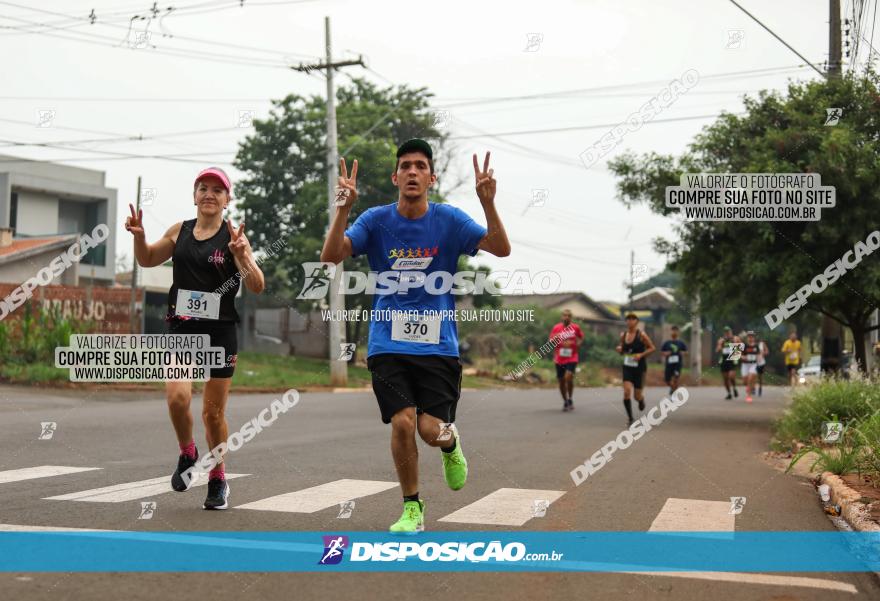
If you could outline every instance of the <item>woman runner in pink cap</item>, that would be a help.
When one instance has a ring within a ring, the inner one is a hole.
[[[200,172],[194,181],[193,198],[197,211],[197,218],[173,224],[159,240],[151,244],[146,242],[142,213],[130,205],[131,214],[126,220],[126,229],[133,234],[135,258],[141,267],[153,267],[173,259],[173,285],[169,291],[167,320],[170,334],[205,334],[210,336],[210,347],[224,347],[224,366],[210,369],[210,379],[205,383],[202,415],[209,449],[225,448],[228,433],[225,410],[237,356],[236,322],[240,321],[233,302],[242,280],[252,293],[261,293],[265,287],[264,276],[256,262],[242,223],[237,229],[222,216],[230,201],[231,185],[228,175],[221,168],[211,167]],[[193,436],[193,419],[191,411],[192,381],[166,382],[166,392],[169,412],[180,447],[179,461],[171,479],[172,489],[181,492],[188,490],[195,480],[188,471],[195,466],[198,455]],[[229,488],[226,481],[223,458],[218,451],[215,455],[217,463],[209,473],[207,497],[203,505],[204,509],[227,509]]]

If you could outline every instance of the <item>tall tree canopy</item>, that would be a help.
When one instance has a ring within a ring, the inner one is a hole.
[[[328,222],[326,143],[326,100],[320,96],[304,97],[293,94],[274,102],[268,119],[254,121],[255,132],[241,144],[234,165],[247,174],[236,186],[238,212],[246,222],[247,233],[255,249],[266,248],[279,238],[287,241],[282,250],[263,264],[267,282],[267,292],[264,301],[276,305],[283,304],[305,310],[312,308],[313,301],[296,301],[304,280],[303,262],[318,262]],[[434,147],[438,183],[430,200],[440,203],[452,187],[443,177],[449,166],[446,135],[434,126],[434,115],[429,108],[430,93],[425,89],[412,89],[404,86],[381,89],[366,80],[354,79],[351,83],[336,89],[339,156],[359,162],[358,179],[359,199],[351,214],[352,223],[367,208],[396,201],[398,192],[389,178],[396,165],[396,148],[402,142],[413,137],[426,138]],[[351,308],[368,307],[368,298],[364,294],[346,297],[346,307]],[[346,270],[369,271],[366,257],[346,260]],[[350,330],[349,339],[358,337]]]
[[[679,222],[675,228],[679,241],[658,240],[655,247],[669,256],[671,269],[683,275],[682,286],[689,295],[699,290],[704,306],[760,318],[810,281],[880,225],[880,97],[877,74],[870,72],[859,75],[850,74],[840,79],[789,84],[786,94],[764,92],[744,99],[745,115],[723,114],[700,133],[681,156],[627,153],[610,162],[609,167],[618,177],[618,196],[625,204],[646,203],[658,214],[671,215],[678,210],[665,207],[665,186],[678,185],[681,173],[819,173],[823,184],[836,187],[836,207],[822,210],[820,222]],[[810,296],[806,308],[828,316],[853,330],[857,358],[864,367],[864,334],[870,330],[870,316],[880,301],[880,257],[874,253],[821,293]],[[842,108],[842,116],[836,126],[825,125],[827,108]]]

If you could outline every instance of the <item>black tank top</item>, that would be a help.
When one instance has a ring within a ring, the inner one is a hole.
[[[741,354],[742,359],[741,359],[743,363],[756,363],[758,356],[760,353],[760,348],[758,342],[752,345],[746,344]]]
[[[177,317],[175,309],[178,290],[182,289],[209,292],[217,292],[221,297],[218,321],[238,322],[239,318],[234,305],[234,300],[240,286],[238,271],[228,245],[231,239],[226,224],[222,224],[216,233],[208,239],[202,240],[195,239],[193,232],[196,220],[183,221],[173,252],[173,283],[168,296],[168,320],[199,319],[187,317]]]
[[[734,338],[722,338],[723,341],[721,350],[719,353],[719,364],[724,363],[736,363],[739,361],[731,361],[727,359],[735,349],[734,346],[735,345]]]
[[[623,354],[627,355],[631,354],[642,353],[647,349],[642,339],[640,330],[637,329],[633,341],[628,343],[626,341],[626,332],[623,333],[621,342],[622,346]],[[646,369],[646,360],[643,356],[639,361],[639,368]]]

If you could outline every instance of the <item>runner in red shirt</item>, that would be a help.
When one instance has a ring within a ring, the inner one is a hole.
[[[562,322],[556,324],[552,329],[550,335],[550,342],[555,346],[554,355],[554,361],[556,368],[560,391],[564,402],[563,411],[573,411],[573,399],[574,375],[578,361],[578,347],[584,341],[584,336],[579,326],[571,322],[572,315],[570,310],[564,309],[561,314]]]

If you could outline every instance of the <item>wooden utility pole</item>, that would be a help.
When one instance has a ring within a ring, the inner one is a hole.
[[[842,45],[840,9],[840,0],[829,0],[829,42],[828,79],[837,78],[841,77],[842,49]]]
[[[133,251],[131,278],[130,320],[131,333],[140,333],[140,321],[137,317],[136,309],[137,301],[137,287],[138,265],[137,259]],[[142,178],[138,176],[137,182],[136,213],[138,215],[141,208],[141,193]]]
[[[365,66],[361,56],[356,60],[339,61],[333,62],[332,57],[330,18],[325,16],[325,38],[326,62],[314,64],[302,64],[290,68],[302,72],[322,69],[326,71],[327,94],[327,161],[328,175],[327,186],[329,223],[332,223],[336,210],[335,201],[335,190],[338,179],[338,163],[337,130],[333,74],[335,69],[346,66]],[[329,339],[330,381],[331,386],[347,386],[347,361],[340,359],[341,346],[345,341],[343,321],[336,319],[344,309],[344,299],[339,293],[342,274],[342,270],[338,268],[330,282],[329,293],[329,308],[332,316],[328,323]]]

